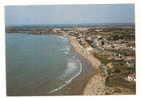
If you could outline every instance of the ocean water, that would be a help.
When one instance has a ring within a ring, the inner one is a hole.
[[[6,66],[7,86],[7,95],[19,96],[46,95],[53,95],[53,94],[61,91],[61,95],[65,94],[66,93],[68,94],[72,92],[70,91],[75,91],[70,87],[63,91],[60,90],[62,90],[68,85],[77,77],[79,76],[81,72],[83,72],[82,67],[83,69],[82,64],[79,58],[76,57],[76,56],[70,48],[70,46],[67,38],[54,35],[37,35],[25,34],[11,33],[7,33],[6,36]]]

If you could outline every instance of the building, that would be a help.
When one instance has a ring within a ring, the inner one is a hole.
[[[131,61],[127,61],[126,63],[129,68],[134,68],[135,66],[135,60],[129,60]]]
[[[129,74],[128,77],[128,81],[136,81],[135,73],[131,74]]]

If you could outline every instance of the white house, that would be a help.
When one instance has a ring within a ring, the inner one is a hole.
[[[86,49],[86,50],[89,55],[92,50],[93,52],[93,48],[90,46],[89,45]]]

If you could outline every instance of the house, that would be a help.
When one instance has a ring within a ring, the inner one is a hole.
[[[102,41],[97,39],[95,39],[92,44],[93,47],[101,46],[102,45]]]
[[[135,73],[131,74],[129,74],[128,77],[128,81],[136,81]]]
[[[89,36],[85,38],[87,39],[85,40],[92,41],[92,37]]]
[[[127,61],[126,63],[129,68],[134,68],[135,66],[135,60],[129,60],[131,61]]]
[[[96,29],[95,32],[100,32],[104,30],[101,29]]]
[[[119,61],[124,59],[121,57],[114,57],[113,59]]]
[[[90,54],[93,50],[94,49],[90,46],[89,45],[86,49],[87,53]]]
[[[112,63],[112,62],[108,63],[107,62],[107,66],[110,70],[111,69],[114,67]]]
[[[111,60],[113,59],[113,56],[110,56],[106,59]]]
[[[108,49],[112,49],[112,46],[110,45],[105,45],[104,48]]]

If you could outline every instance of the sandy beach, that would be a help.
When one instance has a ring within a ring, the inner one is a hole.
[[[78,53],[90,62],[92,67],[94,70],[94,74],[90,79],[86,85],[83,91],[83,94],[86,95],[104,95],[105,93],[105,88],[106,90],[105,83],[105,76],[104,78],[100,72],[99,66],[101,65],[101,62],[96,58],[90,54],[88,53],[87,52],[85,49],[81,48],[81,47],[76,38],[76,37],[71,36],[67,37],[69,38],[69,41],[72,46],[75,52],[76,51]]]

